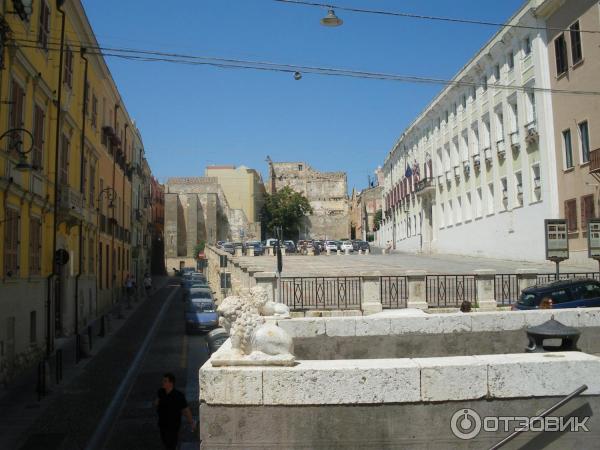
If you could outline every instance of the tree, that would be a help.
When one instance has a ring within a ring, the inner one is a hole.
[[[194,248],[194,257],[195,259],[199,259],[199,254],[204,251],[205,247],[205,241],[199,241]]]
[[[378,231],[380,227],[382,219],[382,210],[378,210],[376,213],[374,218],[373,231]]]
[[[312,209],[306,197],[287,186],[274,193],[265,195],[265,202],[262,211],[262,219],[263,225],[272,235],[276,235],[278,229],[281,228],[282,232],[282,238],[293,238],[297,237],[299,228],[304,217],[308,214],[312,214]]]

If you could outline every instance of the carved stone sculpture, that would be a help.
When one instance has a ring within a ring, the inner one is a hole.
[[[212,366],[243,365],[293,365],[295,360],[293,354],[293,345],[292,338],[282,329],[273,322],[267,322],[264,316],[269,316],[275,318],[284,318],[289,317],[289,310],[286,306],[269,301],[267,294],[263,288],[256,287],[249,290],[245,289],[241,291],[240,295],[227,297],[222,301],[217,310],[220,315],[220,325],[227,330],[230,336],[230,346],[224,346],[211,357]]]

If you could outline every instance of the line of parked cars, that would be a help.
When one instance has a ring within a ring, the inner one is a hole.
[[[185,311],[184,313],[185,327],[186,334],[210,332],[218,327],[218,316],[214,299],[213,292],[204,274],[190,270],[183,269],[181,283],[183,290],[183,299],[185,302]]]
[[[313,249],[316,255],[327,250],[332,251],[348,251],[353,252],[370,250],[370,245],[367,241],[359,240],[300,240],[296,242],[289,240],[279,241],[282,248],[285,248],[286,253],[306,253],[309,249]],[[244,242],[231,242],[221,241],[217,242],[217,247],[233,255],[235,254],[236,248],[241,248],[244,255],[249,247],[254,247],[254,255],[259,256],[265,254],[265,247],[273,247],[278,243],[277,239],[270,238],[263,241],[256,240]]]

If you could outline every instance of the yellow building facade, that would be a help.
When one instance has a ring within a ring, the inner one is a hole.
[[[16,15],[18,1],[0,2],[0,135],[4,135],[0,142],[0,233],[3,239],[0,257],[0,380],[9,379],[45,353],[52,353],[56,337],[72,335],[111,309],[121,294],[124,279],[132,269],[131,239],[132,221],[132,175],[137,169],[133,160],[134,143],[139,133],[129,116],[103,57],[98,50],[99,46],[79,0],[66,0],[61,8],[64,13],[64,37],[61,56],[61,32],[63,28],[63,15],[54,1],[34,0],[31,9]]]

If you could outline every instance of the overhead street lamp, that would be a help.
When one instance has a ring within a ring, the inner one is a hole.
[[[323,26],[332,27],[337,27],[343,24],[343,20],[337,17],[333,9],[329,9],[329,10],[326,17],[322,18],[320,22]]]

